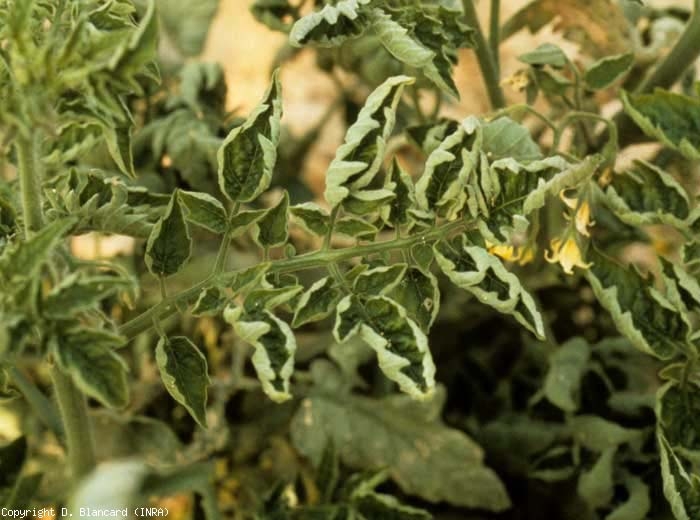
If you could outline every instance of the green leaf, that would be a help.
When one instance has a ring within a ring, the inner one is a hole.
[[[192,251],[192,242],[182,206],[176,193],[173,194],[164,214],[155,224],[147,241],[145,261],[150,272],[157,276],[169,276],[179,271],[189,259]]]
[[[656,89],[653,94],[628,94],[622,90],[621,95],[625,111],[643,131],[647,135],[657,139],[667,146],[678,151],[690,160],[700,160],[700,99],[659,89]]]
[[[303,291],[303,286],[296,284],[292,284],[279,287],[256,289],[250,291],[246,297],[244,304],[244,308],[247,312],[252,313],[263,309],[270,310],[289,302],[292,302],[297,295]]]
[[[649,496],[649,488],[640,478],[627,474],[624,483],[628,493],[628,499],[605,517],[605,520],[643,520],[647,518],[647,515],[651,508],[651,502]]]
[[[602,453],[606,451],[634,441],[640,441],[643,437],[643,431],[624,427],[595,415],[578,415],[569,419],[568,426],[575,441],[587,449],[598,453]]]
[[[288,237],[288,222],[289,196],[286,190],[279,202],[273,207],[267,210],[260,219],[256,221],[253,235],[256,241],[263,247],[279,246],[286,242]]]
[[[503,313],[510,314],[527,329],[540,338],[544,338],[544,328],[541,315],[532,297],[522,286],[518,277],[506,269],[500,259],[478,246],[470,246],[463,237],[461,243],[457,240],[452,246],[444,242],[435,245],[434,250],[436,260],[441,269],[455,285],[470,292],[481,302]]]
[[[227,221],[226,211],[222,203],[210,195],[204,193],[178,190],[178,198],[186,210],[186,218],[191,222],[210,231],[218,234],[222,234],[226,232],[228,226]]]
[[[182,0],[159,0],[159,15],[164,35],[169,43],[175,46],[180,53],[187,57],[193,57],[198,55],[202,52],[211,23],[217,11],[219,0],[201,0],[195,3]]]
[[[257,311],[251,314],[245,313],[241,307],[228,307],[224,312],[224,320],[233,326],[236,333],[240,338],[253,346],[255,350],[252,360],[264,392],[274,401],[279,403],[292,398],[289,389],[290,379],[294,369],[294,356],[296,349],[296,341],[290,326],[278,318],[268,310]]]
[[[700,453],[700,430],[698,420],[700,409],[700,397],[694,385],[685,391],[676,384],[668,383],[658,391],[656,409],[659,427],[663,429],[664,435],[669,445],[676,449],[682,448],[688,452]]]
[[[132,281],[120,277],[104,275],[82,276],[77,273],[72,273],[65,278],[49,292],[42,304],[42,313],[51,318],[69,318],[77,313],[92,309],[102,300],[121,290],[130,289],[134,285]]]
[[[459,127],[460,123],[451,119],[440,118],[435,122],[414,126],[407,127],[405,131],[409,139],[415,143],[424,153],[428,155],[432,153],[447,136],[453,134]]]
[[[307,232],[321,236],[325,236],[328,230],[329,216],[321,207],[316,204],[311,202],[290,206],[290,211],[294,218]]]
[[[584,74],[584,79],[590,89],[597,90],[604,89],[610,86],[618,80],[630,70],[635,62],[635,58],[633,53],[626,53],[606,57],[599,60],[590,65],[586,70]]]
[[[652,164],[642,160],[635,160],[632,167],[621,174],[614,175],[611,182],[605,190],[605,199],[607,204],[623,222],[636,226],[655,224],[669,224],[679,228],[685,227],[685,220],[690,216],[690,207],[687,193],[683,187],[669,174]]]
[[[66,234],[76,223],[76,218],[64,218],[48,224],[28,239],[15,242],[3,248],[0,258],[0,276],[8,282],[15,278],[23,280],[30,280],[36,277],[40,269],[48,260],[52,250],[60,244]]]
[[[558,195],[562,190],[579,186],[592,177],[602,160],[600,156],[587,156],[582,162],[574,164],[569,163],[559,156],[555,156],[524,164],[508,158],[499,160],[491,164],[490,168],[481,171],[479,182],[484,205],[481,209],[484,221],[479,223],[479,229],[487,240],[494,243],[506,243],[514,233],[526,231],[529,225],[528,215],[545,206],[548,195]],[[472,216],[479,216],[479,211],[473,211]],[[479,193],[475,187],[474,192]]]
[[[271,265],[269,262],[263,262],[248,268],[232,273],[225,274],[220,277],[222,285],[228,286],[235,295],[242,293],[252,287],[256,287],[261,285],[265,276]]]
[[[586,372],[591,354],[589,344],[582,338],[576,337],[561,345],[550,357],[549,361],[550,365],[545,379],[543,391],[546,398],[554,405],[567,412],[576,412],[579,407],[579,398],[582,379]]]
[[[208,316],[218,314],[222,312],[228,300],[228,298],[224,292],[218,287],[210,287],[201,291],[196,302],[191,311],[194,316]]]
[[[131,127],[113,127],[106,124],[101,125],[107,148],[112,158],[120,171],[132,179],[136,178],[132,148],[132,138]]]
[[[366,221],[360,218],[352,216],[348,216],[340,219],[335,223],[334,230],[336,233],[348,236],[352,238],[369,240],[373,240],[376,235],[379,231],[378,228]]]
[[[106,406],[113,408],[123,408],[129,403],[129,388],[127,378],[128,368],[124,360],[113,350],[125,344],[125,339],[105,330],[97,329],[83,328],[81,329],[70,329],[51,339],[52,348],[61,369],[72,377],[76,384],[85,394],[96,399]]]
[[[440,293],[437,279],[428,271],[423,271],[417,267],[409,267],[400,282],[386,294],[406,309],[407,315],[417,323],[423,331],[429,331],[437,316],[440,305]]]
[[[253,224],[257,222],[267,214],[267,210],[261,209],[259,210],[255,210],[241,211],[232,217],[229,223],[230,235],[233,238],[242,234]]]
[[[390,189],[378,189],[376,190],[363,190],[352,193],[343,201],[343,207],[347,213],[358,215],[366,215],[385,208],[390,201],[395,198],[395,194]]]
[[[272,75],[272,81],[261,102],[252,112],[243,124],[233,129],[228,135],[219,149],[217,155],[219,167],[218,171],[219,185],[223,194],[233,202],[250,202],[269,187],[277,159],[277,148],[280,132],[280,121],[282,114],[281,88],[277,70]]]
[[[427,159],[424,172],[416,184],[416,199],[420,207],[426,210],[432,210],[448,218],[457,214],[463,207],[466,200],[466,194],[465,190],[468,177],[478,163],[482,140],[481,124],[473,116],[464,120],[457,130],[445,138]]]
[[[689,473],[685,468],[683,462],[675,452],[663,433],[662,428],[657,428],[657,439],[661,461],[661,472],[663,484],[663,492],[671,507],[674,517],[678,520],[693,520],[700,515],[700,476],[694,473]]]
[[[385,189],[390,191],[394,195],[389,205],[385,206],[381,209],[381,216],[384,222],[395,228],[401,225],[407,224],[410,220],[409,213],[409,209],[416,205],[415,188],[413,181],[407,172],[403,170],[395,159],[391,163],[390,168],[386,175],[385,185]]]
[[[587,471],[582,473],[579,478],[577,490],[580,497],[588,504],[591,509],[595,509],[606,505],[613,499],[615,482],[613,481],[614,459],[617,449],[615,448],[609,448],[602,452],[593,466]]]
[[[670,359],[683,350],[687,340],[689,327],[684,318],[665,297],[651,286],[651,282],[645,279],[638,273],[617,263],[594,248],[590,248],[587,255],[587,260],[592,262],[592,266],[585,274],[599,302],[610,314],[619,332],[626,336],[636,348],[662,359]]]
[[[334,47],[349,38],[356,37],[363,33],[367,26],[370,0],[341,0],[334,5],[326,5],[319,11],[314,12],[298,20],[293,26],[290,33],[290,42],[292,46],[300,47],[307,44],[312,44],[323,47]]]
[[[353,286],[353,293],[359,296],[374,296],[385,295],[398,285],[404,275],[407,268],[406,264],[399,263],[389,266],[380,266],[366,270],[359,274],[355,279]]]
[[[503,116],[483,124],[483,149],[490,161],[507,158],[517,161],[533,161],[542,159],[542,153],[539,147],[532,137],[528,128],[507,117]]]
[[[335,283],[331,277],[326,277],[317,281],[306,291],[300,297],[295,310],[292,323],[292,327],[297,328],[307,323],[318,321],[323,319],[332,313],[341,297],[342,293],[339,288],[335,287]]]
[[[393,496],[385,494],[373,492],[367,492],[353,499],[353,505],[364,518],[378,518],[389,520],[393,519],[400,520],[430,520],[434,517],[425,510],[409,506],[401,503],[398,499]]]
[[[205,428],[207,427],[206,413],[207,389],[210,383],[206,358],[202,353],[187,337],[181,336],[161,337],[156,347],[156,360],[165,387],[169,394],[179,403],[183,405],[198,424]]]
[[[379,171],[384,158],[386,143],[394,127],[396,108],[400,100],[404,86],[413,83],[413,79],[406,76],[395,76],[389,78],[370,94],[359,114],[355,123],[347,130],[343,144],[337,149],[336,154],[327,171],[326,180],[325,198],[331,207],[336,207],[352,193],[359,191],[368,186]]]
[[[548,65],[557,68],[562,68],[566,66],[568,62],[568,60],[561,48],[553,44],[546,43],[539,46],[534,50],[518,56],[518,60],[524,63],[535,66],[541,66]]]
[[[402,391],[417,399],[426,399],[433,393],[435,383],[434,379],[435,367],[428,347],[426,335],[414,321],[408,317],[404,308],[394,301],[383,296],[375,296],[362,300],[354,295],[347,295],[337,306],[334,334],[337,341],[342,342],[358,333],[377,354],[379,366],[386,376],[397,383]]]
[[[437,420],[417,414],[415,403],[388,398],[372,399],[351,395],[326,394],[306,398],[292,421],[291,430],[292,440],[299,451],[314,461],[320,461],[325,446],[332,439],[344,463],[353,468],[387,468],[391,477],[406,494],[418,496],[431,502],[445,501],[453,505],[501,512],[510,507],[510,501],[502,484],[495,473],[483,465],[483,452],[475,442],[461,431],[447,427]]]

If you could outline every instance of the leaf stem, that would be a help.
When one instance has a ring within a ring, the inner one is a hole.
[[[355,247],[349,247],[338,249],[323,249],[293,257],[272,261],[269,273],[283,273],[325,267],[330,263],[398,249],[404,250],[419,242],[428,241],[439,239],[474,225],[473,221],[456,220],[431,229],[425,232],[402,238],[382,241]],[[180,305],[193,302],[204,288],[226,277],[230,277],[233,272],[225,272],[215,276],[211,275],[190,288],[171,296],[119,327],[119,333],[129,338],[133,338],[140,333],[150,329],[153,325],[153,319],[163,319],[175,313]]]
[[[497,63],[492,52],[487,43],[480,25],[473,0],[462,0],[464,14],[468,24],[476,30],[475,36],[477,45],[475,51],[479,64],[492,108],[495,109],[503,108],[506,104],[504,95],[499,83],[499,76]]]
[[[87,412],[88,408],[86,398],[77,388],[69,375],[65,374],[57,365],[52,365],[51,375],[54,385],[55,392],[63,420],[69,465],[75,482],[90,473],[96,464],[95,445]]]

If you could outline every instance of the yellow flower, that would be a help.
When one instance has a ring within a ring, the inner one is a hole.
[[[525,265],[533,261],[534,257],[534,251],[531,247],[527,246],[499,245],[493,245],[487,242],[487,249],[489,253],[509,262],[516,262],[520,265]]]
[[[571,209],[575,210],[575,227],[580,234],[586,236],[591,236],[587,228],[594,225],[596,223],[590,220],[591,212],[590,206],[587,200],[583,200],[580,204],[578,198],[566,197],[564,189],[560,193],[560,197],[564,204]]]
[[[564,243],[561,238],[552,239],[550,246],[552,253],[550,257],[549,251],[545,252],[545,259],[551,263],[560,263],[563,269],[566,274],[573,274],[572,268],[576,266],[587,270],[593,263],[585,263],[582,258],[580,249],[573,235],[567,238]]]
[[[526,69],[521,69],[511,76],[502,80],[500,83],[500,86],[510,86],[515,90],[519,92],[523,91],[527,87],[530,82]]]

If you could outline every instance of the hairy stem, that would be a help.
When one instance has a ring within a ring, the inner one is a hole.
[[[503,108],[506,104],[504,95],[499,83],[499,76],[497,64],[492,52],[487,43],[480,25],[474,5],[473,0],[462,0],[463,10],[468,24],[475,29],[475,36],[477,45],[475,51],[479,64],[492,108],[495,109]]]
[[[355,247],[349,247],[338,249],[321,249],[310,253],[271,262],[270,272],[275,273],[293,272],[310,269],[327,267],[329,264],[392,250],[405,250],[417,243],[440,239],[460,230],[466,229],[474,224],[470,221],[459,220],[441,225],[425,232],[402,238],[382,241]],[[180,306],[189,304],[195,301],[201,290],[214,283],[221,277],[229,277],[233,272],[228,272],[210,276],[192,287],[171,296],[119,327],[119,333],[129,338],[133,338],[140,333],[150,329],[153,325],[153,320],[163,319],[175,313]]]
[[[35,143],[31,138],[27,138],[23,136],[18,136],[15,142],[18,166],[18,173],[22,198],[22,207],[24,220],[25,232],[27,236],[32,232],[40,229],[43,225],[42,196],[41,198],[41,177],[36,156]]]
[[[16,367],[10,367],[9,373],[13,380],[14,385],[18,388],[34,412],[37,418],[59,438],[62,438],[64,433],[60,417],[52,403],[21,370]]]
[[[70,377],[61,371],[58,365],[53,365],[51,374],[57,399],[63,420],[69,466],[71,470],[73,479],[77,481],[90,473],[96,464],[95,447],[90,423],[87,412],[87,402],[85,396],[79,391]]]

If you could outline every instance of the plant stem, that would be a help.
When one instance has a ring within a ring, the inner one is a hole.
[[[63,426],[59,416],[54,406],[51,402],[22,371],[16,367],[10,367],[9,373],[13,380],[14,384],[20,391],[35,413],[38,419],[56,435],[59,439],[63,437]]]
[[[475,29],[475,36],[477,45],[475,51],[486,87],[492,109],[497,109],[502,108],[506,105],[504,95],[499,83],[499,77],[497,64],[483,34],[475,9],[473,0],[462,0],[463,10],[468,24]]]
[[[269,272],[276,273],[291,272],[322,267],[326,267],[329,263],[338,262],[355,258],[397,249],[404,250],[411,247],[414,243],[436,240],[473,225],[471,221],[464,221],[458,220],[437,227],[426,232],[402,238],[377,242],[361,246],[338,249],[321,249],[310,253],[271,262]],[[230,277],[231,272],[211,275],[194,286],[171,296],[119,327],[119,333],[131,339],[140,333],[150,329],[155,319],[163,319],[175,313],[180,305],[191,303],[199,295],[200,291],[223,277]]]
[[[656,88],[669,88],[680,79],[689,66],[700,56],[700,0],[695,0],[693,11],[684,31],[672,49],[650,76],[649,76],[635,89],[635,93],[650,93]],[[620,139],[619,146],[620,148],[640,141],[643,137],[641,130],[624,111],[620,111],[613,120],[617,126]],[[597,143],[599,147],[607,137],[607,132],[601,135]]]
[[[500,41],[500,0],[491,0],[490,11],[490,15],[489,42],[491,53],[493,57],[497,73],[500,77],[500,57],[499,53]]]
[[[85,396],[78,390],[70,377],[61,371],[58,365],[53,365],[51,374],[57,399],[63,420],[68,456],[68,460],[74,482],[90,473],[96,464],[95,447],[87,411],[87,402]]]
[[[18,172],[22,197],[22,206],[26,236],[30,236],[31,232],[39,230],[43,225],[43,219],[41,189],[41,177],[36,157],[35,144],[32,138],[27,138],[23,136],[17,136],[15,142],[18,164]]]

